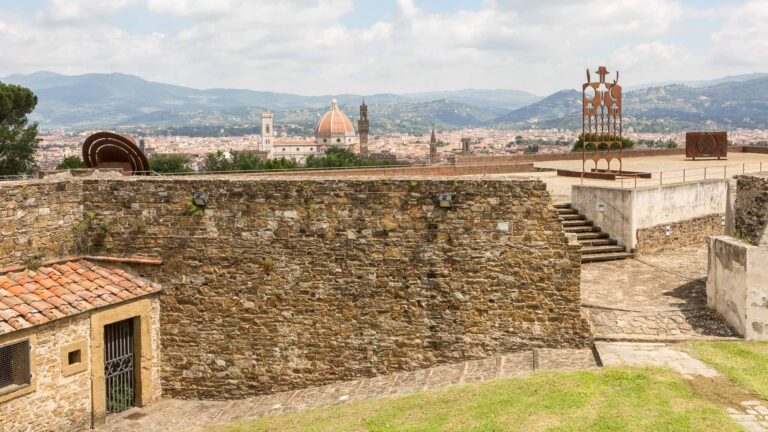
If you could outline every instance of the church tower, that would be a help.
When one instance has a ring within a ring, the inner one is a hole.
[[[273,115],[270,111],[266,111],[261,113],[261,143],[260,150],[266,152],[267,152],[267,158],[272,160],[273,156],[274,133],[273,124]]]
[[[437,143],[434,126],[432,130],[429,147],[429,157],[430,163],[435,163],[437,160]]]
[[[359,139],[360,149],[360,154],[363,158],[368,156],[368,141],[369,127],[368,112],[368,108],[363,98],[363,102],[360,106],[360,114],[358,124]]]

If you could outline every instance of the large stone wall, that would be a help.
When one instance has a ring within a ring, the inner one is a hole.
[[[456,181],[452,180],[339,180],[137,179],[83,181],[85,211],[96,215],[101,232],[97,252],[116,255],[138,253],[163,257],[163,266],[145,275],[164,284],[162,307],[163,394],[183,398],[237,398],[477,358],[534,347],[575,347],[587,344],[590,330],[580,314],[580,267],[578,250],[569,246],[543,183],[537,180]],[[208,192],[211,201],[202,215],[190,208],[189,197],[192,192]],[[454,193],[453,208],[437,207],[438,193]]]
[[[0,183],[0,255],[0,266],[23,264],[32,259],[56,258],[69,253],[74,249],[73,234],[73,226],[82,219],[82,183],[75,181],[29,181],[27,182],[4,182]]]

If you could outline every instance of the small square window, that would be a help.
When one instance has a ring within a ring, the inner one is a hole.
[[[30,345],[29,340],[22,341],[0,347],[0,394],[13,392],[21,388],[31,384],[30,351]]]
[[[72,365],[80,363],[82,360],[82,352],[79,348],[77,350],[69,352],[68,355],[68,365]]]

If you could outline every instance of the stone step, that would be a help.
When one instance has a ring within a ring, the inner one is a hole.
[[[617,241],[609,238],[598,238],[600,239],[584,240],[578,240],[582,247],[593,246],[600,246],[617,245]]]
[[[568,226],[564,227],[564,232],[569,233],[597,233],[601,232],[600,228],[592,226],[586,226],[583,225],[579,226]]]
[[[615,252],[617,253],[612,253],[592,254],[582,255],[581,261],[582,263],[595,262],[609,261],[616,260],[621,260],[633,257],[633,254],[625,252]]]
[[[625,247],[617,245],[600,245],[596,246],[583,246],[581,250],[582,255],[591,254],[598,254],[618,252],[625,252]]]
[[[569,203],[562,203],[558,204],[554,204],[554,207],[557,209],[569,209],[571,208],[571,204]]]
[[[568,208],[556,208],[556,212],[559,214],[578,214],[578,212],[576,209]]]
[[[581,241],[598,239],[608,239],[610,234],[599,231],[601,232],[591,232],[581,233],[577,234],[577,240],[581,242]]]
[[[585,217],[576,213],[574,214],[560,214],[559,217],[561,221],[578,220],[585,220]]]
[[[593,225],[593,222],[588,220],[582,219],[580,220],[570,220],[562,221],[563,226],[566,227],[589,226]]]

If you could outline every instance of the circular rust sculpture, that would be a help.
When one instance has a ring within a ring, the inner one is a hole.
[[[98,132],[89,136],[85,141],[83,145],[83,160],[88,168],[119,168],[125,171],[137,174],[147,174],[150,170],[149,164],[146,157],[140,149],[137,143],[133,138],[128,136],[110,132]]]

